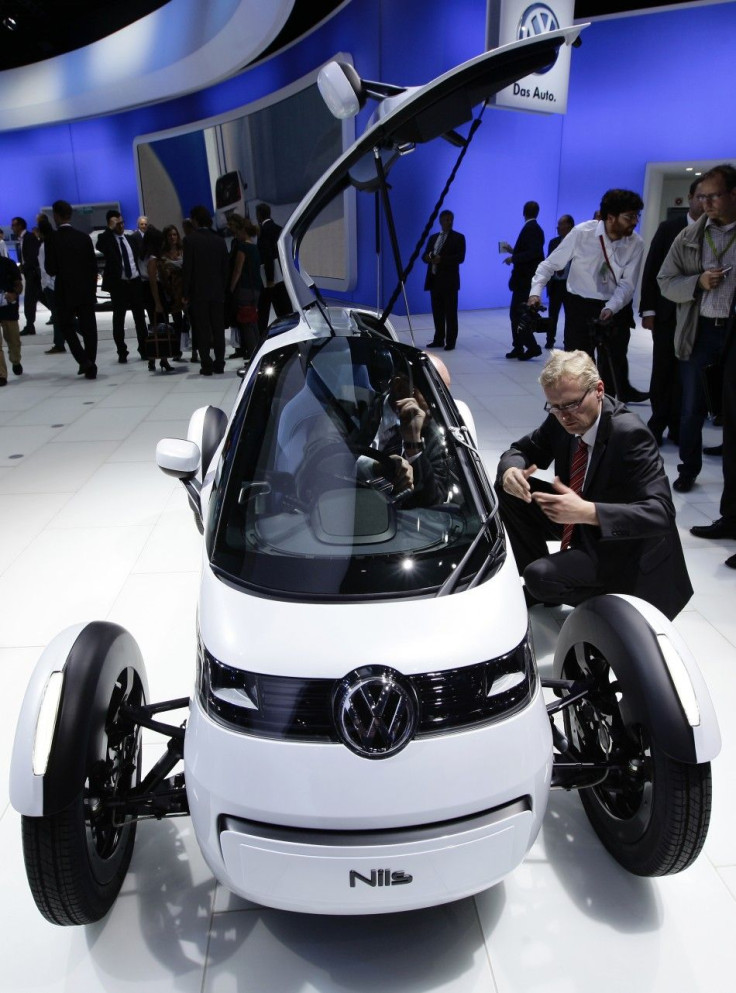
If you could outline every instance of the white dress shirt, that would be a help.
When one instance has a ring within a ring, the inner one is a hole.
[[[567,281],[567,291],[583,298],[605,301],[604,307],[616,313],[631,302],[638,280],[643,257],[643,241],[637,233],[612,242],[607,235],[603,221],[589,220],[575,226],[549,256],[539,264],[533,279],[530,294],[540,296],[543,288],[557,271],[571,263]],[[601,244],[601,236],[605,247],[605,255]]]

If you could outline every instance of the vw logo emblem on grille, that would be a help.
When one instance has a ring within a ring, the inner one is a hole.
[[[412,684],[396,670],[382,666],[368,666],[354,670],[341,681],[334,696],[333,711],[339,739],[350,749],[362,758],[382,759],[395,754],[405,747],[415,734],[418,716],[417,698]]]
[[[522,14],[517,32],[518,41],[544,34],[558,29],[559,25],[556,15],[550,7],[543,3],[533,3]]]

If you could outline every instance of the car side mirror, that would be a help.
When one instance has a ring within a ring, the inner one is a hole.
[[[186,489],[189,502],[200,534],[204,531],[203,525],[200,493],[202,484],[195,478],[200,468],[202,460],[200,449],[194,442],[182,439],[166,438],[158,442],[156,450],[156,460],[160,469],[165,473],[179,479]]]
[[[194,442],[201,454],[201,458],[199,468],[200,483],[204,483],[205,476],[216,452],[226,432],[228,420],[227,416],[222,409],[211,405],[195,410],[190,419],[187,432],[187,438],[189,442]]]

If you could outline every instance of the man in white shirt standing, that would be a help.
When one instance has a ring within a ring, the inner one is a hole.
[[[555,272],[570,264],[567,282],[564,341],[566,351],[581,349],[593,356],[598,347],[598,366],[610,370],[612,381],[606,383],[607,390],[624,402],[642,402],[649,396],[629,385],[627,353],[633,314],[631,303],[638,280],[643,254],[643,240],[634,230],[639,221],[643,202],[638,194],[630,190],[611,189],[604,194],[600,206],[600,220],[592,220],[576,225],[555,250],[538,266],[532,281],[529,305],[536,309],[542,309],[541,292]],[[591,326],[593,320],[604,322],[597,340]],[[601,337],[605,339],[608,355],[602,354],[598,342]]]

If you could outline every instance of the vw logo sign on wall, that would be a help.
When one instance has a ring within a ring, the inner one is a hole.
[[[557,17],[552,9],[544,3],[535,3],[527,7],[520,19],[517,31],[517,38],[521,40],[538,36],[556,30],[560,27]],[[533,75],[542,75],[550,70],[554,63],[549,66],[538,71]]]
[[[416,694],[410,681],[391,668],[380,666],[367,666],[351,671],[340,683],[334,695],[333,712],[339,739],[358,756],[374,759],[386,758],[399,752],[414,736],[418,718],[418,707]]]
[[[560,27],[558,20],[553,10],[544,3],[533,3],[522,13],[517,32],[517,39],[522,40],[556,30]]]

